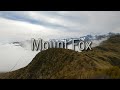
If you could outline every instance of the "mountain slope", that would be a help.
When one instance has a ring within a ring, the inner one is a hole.
[[[12,72],[6,73],[0,75],[0,78],[19,79],[71,79],[90,78],[101,78],[99,79],[108,78],[120,78],[120,68],[119,70],[120,64],[120,35],[114,35],[116,36],[112,36],[106,41],[105,41],[99,46],[95,48],[94,47],[92,51],[85,51],[81,53],[72,50],[60,49],[54,48],[43,51],[37,54],[31,63],[27,66],[23,68]]]

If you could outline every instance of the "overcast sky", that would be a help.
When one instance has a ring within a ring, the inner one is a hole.
[[[60,38],[75,37],[79,37],[88,34],[94,34],[92,35],[98,34],[102,34],[110,32],[120,32],[120,12],[118,11],[87,11],[89,12],[85,11],[39,11],[41,12],[35,11],[0,11],[0,42],[7,40],[20,39],[30,39],[35,37],[38,38],[48,39],[55,38]]]

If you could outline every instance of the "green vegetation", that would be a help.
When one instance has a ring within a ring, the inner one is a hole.
[[[115,36],[111,36],[108,40],[103,42],[100,46],[93,48],[92,51],[85,51],[81,53],[71,50],[62,49],[54,48],[49,49],[45,51],[43,51],[37,54],[31,63],[27,66],[21,69],[11,72],[1,74],[0,77],[2,79],[42,79],[115,79],[120,78],[120,35],[113,35]]]

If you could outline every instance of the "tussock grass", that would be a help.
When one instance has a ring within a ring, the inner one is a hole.
[[[120,35],[117,35],[110,37],[108,40],[103,42],[100,46],[93,48],[93,50],[91,51],[85,51],[81,53],[71,50],[62,49],[54,48],[49,49],[45,51],[43,51],[37,54],[30,64],[24,68],[12,72],[1,74],[0,73],[0,78],[3,79],[3,78],[7,79],[115,79],[120,78]]]

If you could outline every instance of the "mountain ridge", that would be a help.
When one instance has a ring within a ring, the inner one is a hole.
[[[94,48],[93,49],[92,51],[84,51],[81,53],[71,50],[56,48],[52,48],[41,52],[36,55],[33,59],[31,63],[29,63],[29,65],[21,69],[11,72],[5,73],[0,75],[0,78],[5,79],[9,78],[10,79],[82,79],[97,78],[101,79],[110,78],[120,78],[120,68],[119,70],[120,64],[120,35],[112,35],[108,40],[104,41],[101,45]]]

